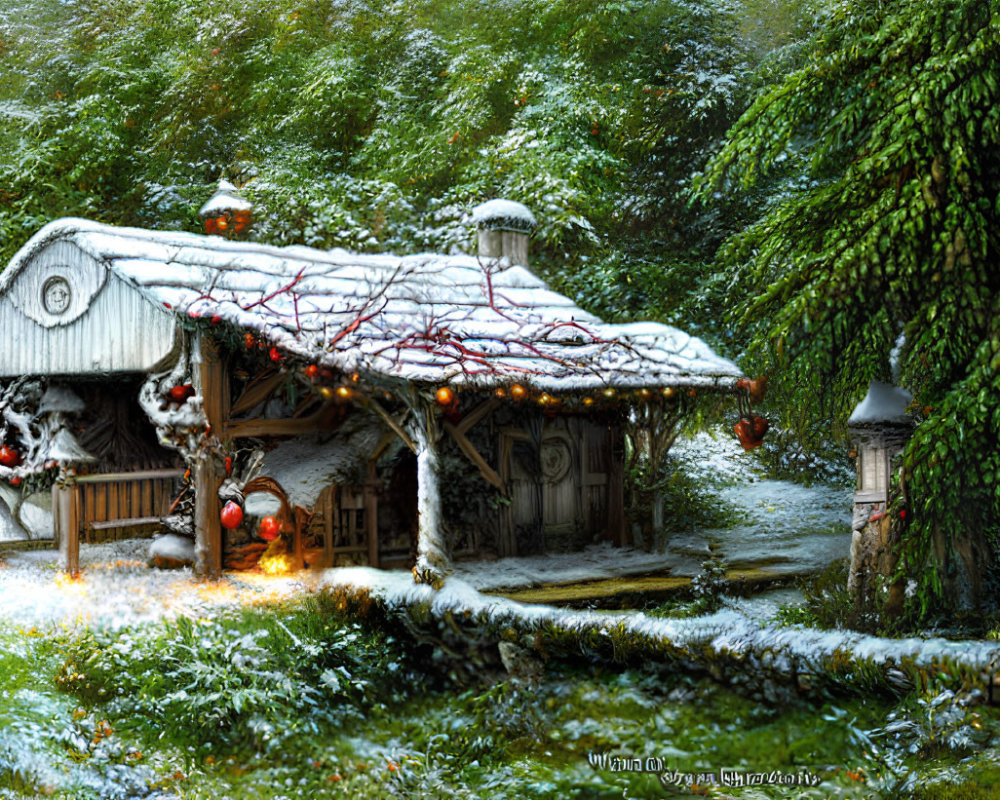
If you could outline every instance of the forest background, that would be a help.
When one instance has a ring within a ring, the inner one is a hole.
[[[255,204],[255,237],[263,242],[376,252],[472,250],[468,211],[481,200],[501,196],[526,203],[540,219],[532,247],[533,269],[583,306],[612,321],[650,317],[700,335],[750,373],[770,375],[769,414],[782,432],[783,445],[803,453],[846,448],[845,420],[872,378],[890,379],[889,352],[899,342],[899,380],[914,393],[916,431],[902,462],[909,497],[902,561],[927,607],[944,603],[961,552],[974,554],[989,585],[1000,544],[1000,274],[997,269],[1000,205],[1000,14],[997,2],[888,0],[715,0],[711,2],[437,0],[433,2],[235,2],[221,6],[184,0],[0,1],[0,263],[44,223],[66,215],[159,229],[198,230],[197,210],[221,175],[236,181]]]

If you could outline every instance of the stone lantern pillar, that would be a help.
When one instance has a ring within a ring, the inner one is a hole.
[[[913,399],[911,394],[902,388],[878,381],[872,381],[865,397],[854,409],[848,421],[848,429],[856,451],[857,471],[857,486],[854,496],[854,507],[850,573],[847,587],[858,605],[868,605],[874,596],[876,576],[891,577],[898,563],[898,541],[902,524],[888,515],[893,457],[903,449],[912,432],[913,420],[908,411]],[[886,610],[902,603],[902,587],[893,587]]]

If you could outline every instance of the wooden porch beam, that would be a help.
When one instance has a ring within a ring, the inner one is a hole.
[[[262,373],[249,382],[240,396],[233,404],[229,411],[229,415],[238,415],[248,411],[267,399],[286,379],[286,375],[276,370],[269,370]]]
[[[374,398],[367,397],[362,401],[371,408],[400,438],[409,449],[414,453],[418,453],[418,446],[402,427],[402,417],[398,420],[396,419],[377,402]]]
[[[465,434],[481,421],[488,416],[500,406],[500,402],[494,398],[483,402],[470,412],[464,415],[460,422],[454,426],[456,430],[462,434]]]
[[[289,436],[302,435],[331,424],[335,416],[334,412],[338,407],[334,402],[327,402],[318,410],[307,417],[274,419],[227,420],[222,426],[222,437]]]
[[[452,437],[462,452],[478,469],[483,478],[506,496],[507,490],[503,480],[478,452],[458,426],[445,421],[444,428]]]

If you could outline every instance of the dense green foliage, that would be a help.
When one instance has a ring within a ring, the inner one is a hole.
[[[359,625],[346,625],[326,595],[289,609],[267,609],[192,621],[185,617],[156,630],[96,630],[68,640],[57,683],[89,704],[106,703],[111,714],[149,736],[169,730],[173,741],[210,742],[217,748],[240,747],[269,753],[281,748],[291,737],[316,736],[359,718],[374,696],[392,698],[394,685],[400,694],[416,682],[406,674],[404,657],[392,638],[363,633]],[[295,611],[285,618],[279,611]]]
[[[21,631],[9,623],[0,639],[6,687],[0,702],[0,797],[87,800],[119,798],[320,797],[603,798],[668,796],[653,773],[615,771],[589,764],[590,753],[660,757],[668,769],[691,774],[722,769],[815,773],[824,783],[796,794],[803,797],[907,797],[915,788],[936,797],[983,791],[998,778],[996,746],[1000,723],[996,709],[971,704],[969,695],[945,690],[930,677],[926,686],[899,700],[869,696],[804,702],[789,693],[774,705],[729,690],[711,680],[652,665],[628,668],[581,658],[583,641],[568,649],[576,658],[551,653],[536,684],[511,682],[497,664],[468,673],[467,654],[403,637],[391,642],[380,617],[377,628],[357,628],[338,610],[344,597],[321,596],[301,601],[228,612],[209,612],[200,621],[150,624],[116,632],[89,628]],[[315,675],[332,664],[350,666],[351,680],[329,695]],[[199,718],[169,697],[186,689],[207,713]],[[237,713],[232,704],[240,687],[259,696],[252,710]],[[786,797],[787,787],[763,787],[753,797]],[[440,620],[424,623],[422,631],[454,630],[454,625]],[[456,668],[475,683],[456,685],[446,676]],[[264,716],[274,727],[254,730],[244,722]],[[424,658],[408,661],[399,652],[423,652]],[[568,644],[578,633],[562,631]]]
[[[689,2],[685,0],[594,2],[432,0],[416,3],[237,3],[219,7],[190,0],[56,3],[2,1],[0,18],[0,260],[5,260],[41,224],[57,216],[79,215],[122,224],[197,230],[196,211],[221,173],[242,183],[258,207],[256,237],[262,241],[397,252],[470,248],[472,231],[462,216],[481,200],[500,195],[527,202],[540,218],[534,249],[540,269],[607,315],[638,311],[668,318],[692,297],[723,226],[718,215],[688,208],[686,186],[745,104],[761,55],[796,31],[800,2]]]
[[[938,590],[960,572],[971,573],[965,601],[976,602],[1000,543],[1000,274],[996,268],[1000,252],[1000,100],[1000,6],[995,2],[956,0],[932,3],[894,0],[887,2],[845,2],[834,5],[803,64],[759,96],[731,132],[704,179],[703,191],[767,191],[773,199],[760,220],[729,241],[722,257],[732,270],[738,317],[751,339],[750,362],[772,373],[773,397],[795,415],[800,428],[846,418],[871,378],[889,379],[889,350],[903,333],[900,381],[915,393],[914,420],[920,423],[905,455],[910,511],[904,543],[906,565],[926,589]]]

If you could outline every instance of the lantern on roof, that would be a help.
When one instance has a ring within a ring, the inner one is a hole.
[[[857,487],[855,495],[855,505],[862,503],[887,503],[891,471],[891,458],[902,449],[912,432],[913,418],[906,412],[914,399],[909,392],[897,386],[873,380],[864,399],[855,407],[848,421],[848,428],[857,453]]]
[[[203,220],[206,234],[219,235],[231,239],[240,238],[248,232],[251,223],[252,205],[237,189],[233,184],[225,180],[220,180],[216,192],[199,210],[199,217]]]

